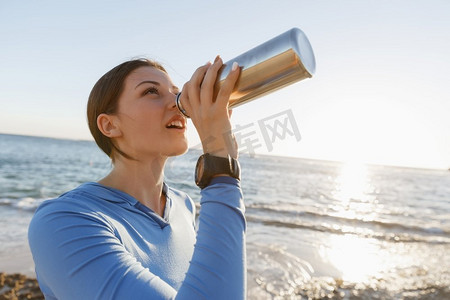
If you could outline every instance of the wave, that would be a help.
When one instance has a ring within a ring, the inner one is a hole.
[[[328,267],[323,275],[320,271],[314,270],[313,265],[317,265],[311,257],[306,256],[309,261],[300,258],[289,251],[287,247],[259,240],[254,240],[248,244],[247,250],[248,268],[248,299],[365,299],[450,299],[450,279],[448,270],[443,266],[442,270],[433,268],[432,266],[420,264],[394,266],[355,281],[343,278],[342,274],[330,274]]]
[[[0,206],[10,207],[10,208],[28,211],[34,212],[41,203],[47,199],[41,198],[43,199],[37,199],[30,197],[25,197],[23,198],[16,199],[4,198],[0,198]]]
[[[437,244],[450,244],[450,231],[436,227],[423,227],[384,221],[342,217],[311,211],[298,211],[261,204],[248,204],[246,210],[246,218],[248,222],[259,223],[268,226],[283,227],[287,228],[311,230],[327,233],[340,234],[355,234],[362,237],[372,238],[394,242],[421,242]],[[48,199],[42,198],[23,197],[18,199],[6,198],[0,198],[0,208],[2,206],[20,210],[34,212],[41,203]],[[196,203],[198,213],[200,208],[198,203]]]
[[[366,283],[352,283],[338,278],[322,277],[315,277],[304,282],[298,282],[288,281],[288,283],[278,280],[271,282],[267,282],[256,280],[256,286],[249,286],[248,299],[252,300],[261,299],[425,299],[450,299],[450,289],[447,283],[438,281],[434,282],[419,282],[411,284],[405,287],[390,287],[391,284],[382,279],[374,279],[370,282]]]
[[[385,240],[395,242],[420,242],[444,244],[450,244],[450,231],[436,227],[422,227],[418,226],[385,221],[356,218],[349,218],[310,211],[293,211],[266,205],[256,204],[247,205],[246,217],[248,222],[260,223],[269,226],[303,229],[339,234],[356,234],[360,236]]]

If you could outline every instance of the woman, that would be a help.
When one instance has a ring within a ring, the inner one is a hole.
[[[201,208],[195,232],[195,205],[187,195],[166,185],[163,180],[164,165],[168,157],[187,152],[186,119],[175,106],[175,98],[179,91],[160,64],[146,60],[133,60],[119,65],[100,78],[90,94],[87,111],[89,127],[98,145],[112,160],[113,168],[107,176],[97,182],[88,182],[56,199],[46,201],[37,210],[29,226],[29,241],[41,290],[48,299],[245,299],[245,223],[242,193],[240,187],[236,145],[231,134],[230,113],[227,106],[229,97],[239,75],[239,69],[236,63],[214,100],[214,82],[223,63],[218,56],[215,61],[198,68],[183,88],[179,101],[185,114],[190,116],[203,142],[204,155],[200,157],[197,168],[196,182],[202,189]]]

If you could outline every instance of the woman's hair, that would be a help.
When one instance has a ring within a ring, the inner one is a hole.
[[[104,113],[109,114],[113,114],[117,112],[119,98],[123,90],[125,80],[130,73],[141,67],[153,67],[167,73],[167,72],[162,65],[155,61],[144,59],[136,59],[127,61],[115,67],[103,75],[95,84],[89,96],[87,107],[87,118],[89,129],[97,144],[114,162],[115,151],[126,158],[133,159],[117,147],[110,138],[105,136],[99,129],[97,125],[97,119],[100,114]]]

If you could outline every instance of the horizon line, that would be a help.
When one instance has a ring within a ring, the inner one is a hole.
[[[238,154],[244,157],[255,157],[268,156],[273,157],[297,159],[317,161],[343,164],[350,163],[343,160],[326,158],[308,157],[304,157],[288,155],[284,155],[265,153],[245,154]],[[398,168],[403,168],[423,170],[429,170],[450,171],[450,166],[441,168],[420,166],[406,165],[400,165],[383,163],[365,162],[361,162],[361,164],[369,166],[391,167]],[[92,138],[90,139],[58,137],[38,135],[15,133],[0,132],[0,135],[5,135],[27,137],[49,139],[85,142],[90,142],[95,143],[95,140]],[[202,149],[193,147],[189,147],[188,150],[201,151]]]

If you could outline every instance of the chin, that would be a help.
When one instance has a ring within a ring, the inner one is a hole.
[[[170,150],[173,150],[169,152],[167,156],[171,157],[172,156],[179,156],[186,153],[188,150],[188,145],[187,140],[185,143],[177,145],[173,145],[172,149]]]

